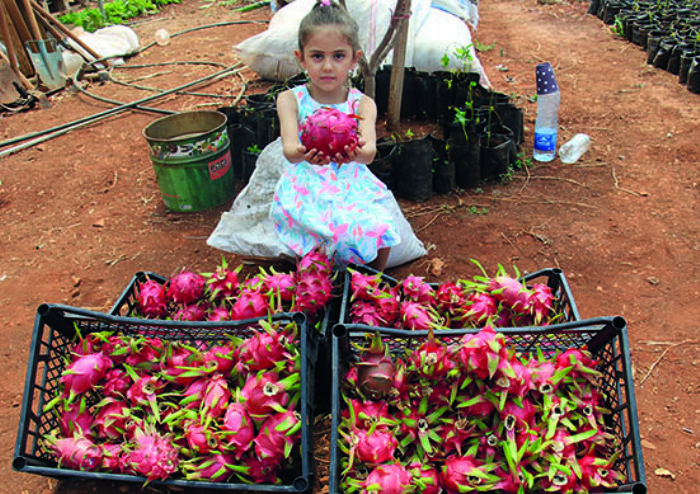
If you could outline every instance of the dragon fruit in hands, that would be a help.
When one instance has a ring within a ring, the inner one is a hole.
[[[324,156],[334,159],[338,154],[345,155],[346,149],[352,152],[358,145],[358,115],[348,114],[331,107],[321,107],[308,117],[300,127],[301,133],[300,139],[307,152],[313,149],[321,152]]]

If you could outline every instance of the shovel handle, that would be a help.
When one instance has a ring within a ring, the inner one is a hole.
[[[30,0],[35,11],[45,20],[52,24],[66,36],[70,38],[74,41],[89,54],[97,60],[103,58],[93,50],[69,30],[61,23],[54,18],[50,13],[45,10],[34,0]],[[100,62],[109,67],[112,64],[107,60],[105,60]]]
[[[43,37],[36,19],[31,5],[30,0],[22,0],[22,1],[27,18],[30,30],[34,39],[39,40],[43,39]]]

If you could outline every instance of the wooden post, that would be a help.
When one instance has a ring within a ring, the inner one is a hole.
[[[387,113],[387,129],[391,131],[398,129],[399,124],[404,76],[404,68],[406,56],[406,49],[408,37],[410,16],[411,0],[406,0],[404,8],[402,11],[404,17],[400,19],[397,28],[398,32],[394,42],[392,61],[392,69],[390,81],[390,89]]]

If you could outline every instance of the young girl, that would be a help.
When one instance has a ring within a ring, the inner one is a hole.
[[[339,262],[367,264],[381,271],[385,268],[390,248],[400,242],[400,237],[391,215],[390,194],[385,185],[370,172],[366,165],[372,162],[376,151],[376,106],[374,101],[348,85],[348,75],[355,67],[361,55],[357,24],[344,7],[326,0],[320,0],[302,20],[299,29],[297,57],[308,78],[308,83],[283,92],[278,96],[277,103],[283,152],[290,164],[277,185],[270,214],[280,239],[298,255],[302,256],[318,245],[325,245]],[[346,148],[344,153],[328,156],[315,149],[306,149],[300,142],[299,128],[307,117],[323,105],[359,116],[359,145],[354,149]]]

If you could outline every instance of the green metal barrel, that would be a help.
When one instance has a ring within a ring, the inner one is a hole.
[[[194,212],[221,205],[235,196],[234,176],[225,114],[214,111],[192,111],[166,116],[151,123],[143,131],[143,135],[147,142],[150,150],[150,158],[153,165],[164,204],[170,210],[180,212]]]

